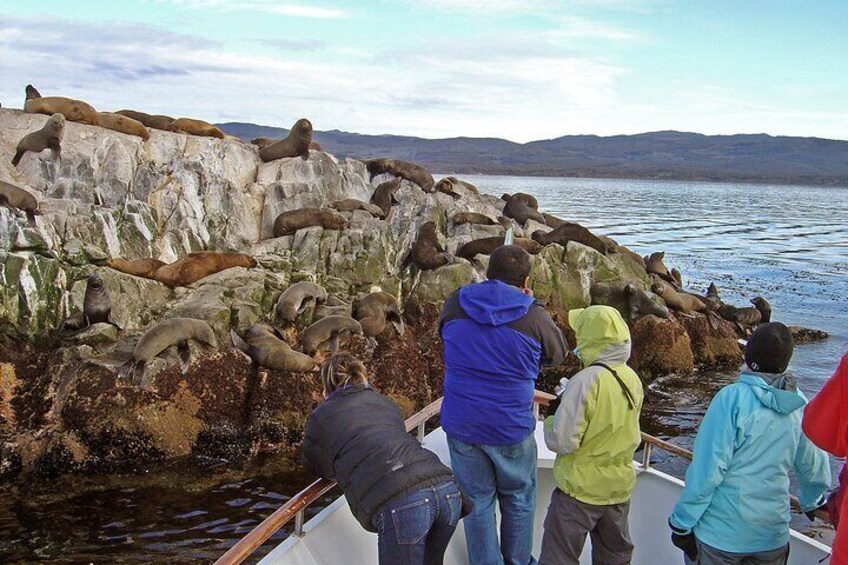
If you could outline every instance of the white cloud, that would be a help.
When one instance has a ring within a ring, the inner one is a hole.
[[[204,9],[251,11],[293,17],[320,19],[341,19],[349,16],[347,11],[335,8],[328,8],[312,5],[279,3],[272,0],[245,1],[241,0],[156,0],[160,3],[164,2],[187,8]]]

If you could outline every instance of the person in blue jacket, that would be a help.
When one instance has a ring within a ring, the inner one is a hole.
[[[793,352],[793,341],[790,330],[782,323],[767,323],[759,326],[747,342],[745,360],[750,371],[742,372],[738,381],[721,389],[710,404],[696,436],[693,459],[686,473],[686,484],[669,520],[673,543],[685,552],[687,562],[702,565],[771,565],[786,564],[789,552],[790,488],[789,472],[794,468],[802,510],[811,511],[820,506],[831,479],[827,455],[808,440],[801,431],[802,409],[807,401],[790,374],[785,373]]]
[[[469,562],[478,565],[528,565],[536,562],[531,554],[535,500],[537,450],[534,433],[536,423],[532,409],[535,384],[541,365],[558,365],[564,361],[567,351],[561,332],[527,287],[531,264],[529,254],[520,247],[508,245],[497,248],[491,255],[487,271],[487,281],[462,287],[446,300],[440,319],[440,332],[444,345],[445,377],[443,402],[440,421],[447,436],[453,470],[463,490],[474,502],[474,508],[464,521]],[[499,541],[495,517],[495,499],[501,511],[501,535]]]

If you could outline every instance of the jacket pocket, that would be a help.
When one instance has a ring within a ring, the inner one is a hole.
[[[391,515],[397,541],[398,545],[412,545],[420,543],[430,530],[432,522],[431,509],[431,499],[428,497],[417,501],[391,510]]]
[[[445,495],[445,502],[449,510],[449,526],[456,526],[461,518],[462,510],[462,496],[460,492],[453,492]]]

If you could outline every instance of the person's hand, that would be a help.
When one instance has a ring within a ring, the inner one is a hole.
[[[522,287],[521,289],[522,293],[529,296],[533,296],[534,295],[532,289],[528,287]]]
[[[821,510],[827,511],[828,506],[827,502],[824,498],[818,506],[808,511],[804,512],[804,513],[811,522],[816,520],[817,516],[816,514]]]

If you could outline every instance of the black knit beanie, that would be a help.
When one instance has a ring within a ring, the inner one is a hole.
[[[793,354],[794,342],[790,331],[783,323],[773,322],[759,325],[748,340],[745,352],[745,361],[749,368],[756,372],[780,374],[786,370]]]

